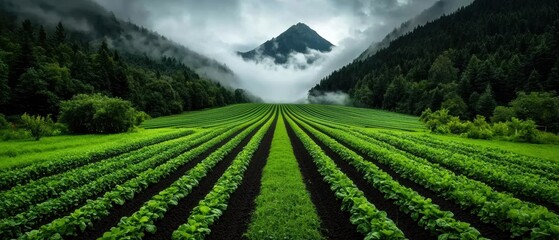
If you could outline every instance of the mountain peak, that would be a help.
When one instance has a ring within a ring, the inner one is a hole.
[[[310,51],[329,52],[334,45],[319,35],[319,34],[304,23],[299,22],[289,28],[278,36],[267,41],[263,44],[251,51],[242,53],[238,53],[246,60],[253,60],[257,61],[265,57],[273,58],[276,64],[283,64],[288,63],[289,55],[293,53],[299,53],[306,54],[310,52]],[[311,59],[307,59],[308,64],[316,61],[316,56]]]
[[[290,27],[290,28],[301,29],[308,29],[312,30],[309,26],[303,23],[299,22],[298,23]]]

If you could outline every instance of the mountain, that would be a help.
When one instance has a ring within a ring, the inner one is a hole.
[[[55,26],[59,21],[63,22],[67,29],[74,31],[75,36],[97,47],[102,40],[106,40],[110,47],[125,53],[145,55],[151,58],[158,59],[165,57],[175,58],[195,71],[200,75],[219,81],[223,84],[230,85],[235,79],[233,72],[223,64],[211,59],[145,28],[122,20],[93,1],[88,0],[0,0],[0,8],[4,11],[15,14],[21,19],[30,19],[35,22],[39,22],[46,26]]]
[[[446,14],[449,14],[455,11],[461,7],[471,4],[475,0],[439,0],[431,7],[425,10],[415,17],[410,20],[403,23],[399,27],[395,29],[390,33],[380,42],[372,43],[370,47],[361,54],[358,58],[358,60],[364,60],[374,54],[380,49],[388,47],[390,43],[397,38],[413,30],[417,27],[425,24],[429,22],[437,19]]]
[[[355,61],[332,73],[309,91],[309,97],[320,96],[330,92],[343,92],[348,93],[356,105],[414,114],[419,114],[428,107],[435,111],[443,107],[449,109],[451,114],[465,118],[473,118],[478,114],[489,118],[497,105],[506,106],[522,92],[559,92],[559,0],[509,0],[505,1],[485,0],[476,0],[471,4],[449,15],[443,16],[393,40],[388,47],[379,50],[373,55],[361,61]]]
[[[248,52],[239,52],[237,53],[246,60],[261,61],[262,58],[269,57],[273,59],[276,64],[284,64],[288,63],[291,54],[296,53],[305,54],[306,60],[309,64],[315,61],[319,58],[319,55],[314,53],[323,53],[330,52],[334,45],[322,37],[315,31],[308,26],[302,23],[295,24],[278,36],[267,41],[258,47]]]

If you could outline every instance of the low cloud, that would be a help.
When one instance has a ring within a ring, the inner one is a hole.
[[[326,92],[315,95],[310,95],[305,103],[325,104],[340,105],[349,105],[350,103],[350,98],[348,94],[341,92]]]
[[[117,16],[148,27],[200,53],[223,63],[234,72],[238,80],[233,86],[243,88],[269,102],[294,102],[306,99],[308,90],[320,80],[335,70],[351,62],[373,42],[379,41],[397,26],[415,16],[425,9],[434,4],[437,0],[350,0],[346,1],[328,0],[273,0],[269,1],[251,0],[232,0],[228,1],[214,0],[201,1],[185,0],[154,1],[148,0],[125,1],[103,0],[95,0],[106,8],[114,12]],[[331,52],[320,54],[320,59],[315,64],[307,65],[305,54],[293,54],[290,59],[291,66],[285,67],[272,65],[265,59],[257,63],[243,60],[236,52],[249,50],[278,35],[297,22],[305,23],[336,46]]]

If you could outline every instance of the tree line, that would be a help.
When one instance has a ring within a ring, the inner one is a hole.
[[[425,25],[391,42],[390,46],[363,61],[356,61],[332,73],[309,91],[309,96],[319,96],[325,92],[342,91],[349,93],[355,104],[361,106],[384,109],[418,115],[428,108],[435,110],[446,108],[450,114],[465,120],[475,118],[480,115],[488,119],[496,113],[501,114],[514,100],[530,98],[536,102],[549,102],[556,103],[559,90],[559,1],[551,0],[509,0],[505,1],[483,0],[476,0],[473,4]],[[530,111],[525,111],[513,116],[525,119],[534,119],[541,129],[559,133],[559,107],[544,107]],[[542,115],[547,117],[544,121],[539,121]]]
[[[51,28],[36,24],[29,20],[19,21],[16,16],[6,14],[0,17],[0,112],[8,115],[19,115],[25,113],[44,116],[51,114],[56,117],[60,111],[61,103],[79,94],[100,94],[111,97],[115,97],[130,101],[135,108],[145,112],[152,116],[158,116],[249,101],[247,94],[241,89],[230,89],[218,83],[203,79],[192,70],[174,58],[163,57],[159,59],[153,59],[146,56],[123,53],[110,48],[110,43],[104,40],[94,42],[86,41],[77,33],[67,30],[62,22]]]

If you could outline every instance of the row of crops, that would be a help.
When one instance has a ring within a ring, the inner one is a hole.
[[[421,129],[416,118],[387,112],[334,106],[244,104],[150,120],[145,127],[177,127],[175,131],[123,145],[48,160],[0,172],[0,236],[4,239],[269,239],[506,239],[555,239],[559,234],[559,166],[551,161],[517,154],[497,149],[485,148],[439,140],[425,135],[415,135],[405,132]]]

